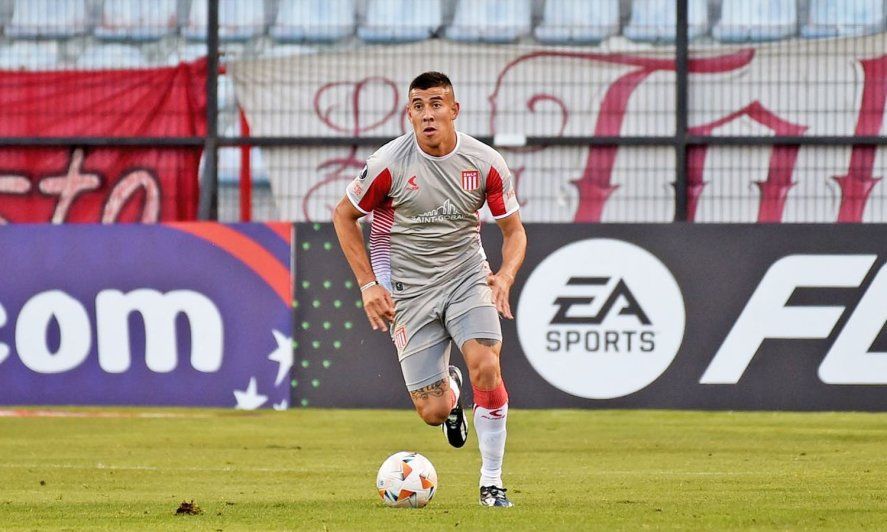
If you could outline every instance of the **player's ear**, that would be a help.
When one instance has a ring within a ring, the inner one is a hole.
[[[452,119],[456,119],[458,116],[460,112],[460,106],[459,102],[454,102],[453,106],[452,107],[453,112]]]

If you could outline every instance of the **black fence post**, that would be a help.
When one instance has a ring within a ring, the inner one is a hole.
[[[217,91],[219,66],[218,12],[219,6],[219,0],[208,0],[207,5],[208,12],[207,39],[206,120],[206,137],[204,143],[204,165],[200,189],[199,218],[203,220],[218,220],[218,129],[217,125],[218,111]]]
[[[689,57],[688,30],[688,0],[676,0],[676,52],[675,136],[674,140],[675,156],[675,206],[674,221],[687,221],[688,217],[687,184],[687,135],[688,113],[688,79]]]

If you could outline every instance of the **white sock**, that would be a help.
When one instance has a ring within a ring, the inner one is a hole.
[[[454,408],[459,399],[461,392],[454,378],[449,376],[449,381],[450,389],[453,395],[453,406]]]
[[[488,486],[492,485],[502,488],[502,464],[505,450],[506,432],[506,423],[508,404],[504,403],[500,408],[492,409],[476,406],[474,410],[474,424],[482,461],[481,469],[480,486]]]

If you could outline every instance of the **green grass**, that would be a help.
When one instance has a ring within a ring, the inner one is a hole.
[[[449,449],[439,431],[425,426],[412,412],[303,409],[284,412],[245,413],[219,410],[65,409],[69,412],[120,416],[0,418],[0,529],[282,530],[287,529],[436,530],[615,529],[663,528],[718,529],[883,528],[887,519],[887,414],[722,413],[646,411],[511,410],[504,481],[517,507],[510,509],[483,509],[476,503],[479,460],[473,431],[465,449]],[[431,459],[439,475],[439,492],[428,507],[421,510],[396,510],[383,507],[374,488],[375,472],[385,456],[402,449],[418,450]],[[193,499],[205,512],[200,516],[174,516],[180,502]],[[176,417],[138,417],[145,414],[169,414]]]

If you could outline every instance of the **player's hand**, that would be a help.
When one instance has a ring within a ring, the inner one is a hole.
[[[503,317],[509,319],[514,319],[510,308],[509,297],[510,289],[515,279],[507,274],[502,273],[492,274],[487,276],[486,281],[492,290],[492,296],[493,302],[499,314]]]
[[[375,330],[388,331],[387,323],[394,320],[395,312],[394,302],[389,293],[382,285],[376,285],[367,289],[362,293],[363,305],[371,326]]]

